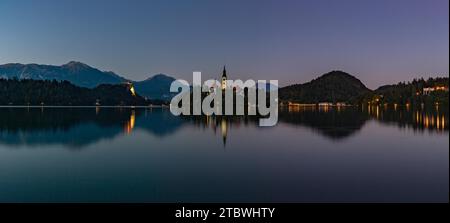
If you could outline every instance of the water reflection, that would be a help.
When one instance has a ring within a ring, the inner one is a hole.
[[[308,127],[314,131],[331,139],[336,140],[343,139],[351,136],[361,129],[370,118],[369,114],[359,111],[355,108],[351,107],[313,106],[291,106],[280,109],[280,114],[279,121],[288,124]]]
[[[130,134],[134,128],[135,126],[136,113],[135,110],[131,110],[131,112],[129,120],[127,120],[125,125],[124,127],[124,131],[128,134]]]
[[[223,145],[226,146],[228,133],[231,128],[238,128],[242,124],[246,126],[252,125],[256,125],[257,121],[254,117],[242,116],[231,117],[225,116],[195,116],[191,117],[183,117],[184,120],[189,121],[192,125],[202,129],[212,130],[215,135],[219,133],[221,137]]]
[[[372,117],[384,124],[393,125],[403,128],[413,129],[415,131],[422,131],[426,130],[432,132],[443,132],[448,131],[448,113],[448,107],[441,107],[437,106],[429,108],[413,109],[408,106],[402,107],[394,105],[394,112],[387,106],[370,106],[366,108],[364,107],[362,108],[362,112],[366,112]]]
[[[251,116],[224,117],[212,116],[178,117],[174,116],[166,109],[156,108],[104,108],[97,107],[93,108],[0,108],[0,144],[33,146],[38,145],[61,144],[71,148],[81,148],[104,139],[112,139],[120,135],[129,135],[139,129],[158,137],[165,137],[175,133],[180,127],[187,125],[207,130],[220,135],[222,143],[225,147],[230,130],[241,126],[258,128],[258,118]],[[362,129],[369,120],[375,120],[383,124],[400,128],[412,129],[417,132],[447,133],[449,128],[448,108],[435,107],[417,110],[406,107],[395,106],[391,108],[384,106],[356,107],[342,107],[291,106],[280,108],[279,117],[279,123],[294,126],[301,126],[329,139],[338,140],[349,138]]]
[[[72,148],[80,148],[99,141],[103,139],[111,139],[123,134],[130,134],[137,128],[141,129],[158,137],[164,137],[175,132],[185,122],[165,111],[160,110],[150,111],[152,115],[148,115],[149,110],[121,108],[101,108],[97,107],[95,108],[4,108],[0,109],[0,144],[37,146],[41,145],[58,144],[62,144]]]

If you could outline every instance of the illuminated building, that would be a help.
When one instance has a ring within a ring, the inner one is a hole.
[[[448,87],[442,86],[437,86],[435,87],[431,87],[423,88],[423,94],[426,95],[430,94],[431,92],[438,91],[448,91]]]
[[[227,81],[226,69],[225,66],[224,66],[222,74],[221,82],[221,86],[222,90],[225,90],[227,87],[226,81]]]

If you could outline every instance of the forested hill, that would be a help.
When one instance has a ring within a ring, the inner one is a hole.
[[[297,84],[285,87],[279,89],[279,96],[282,101],[287,101],[299,103],[312,103],[329,102],[333,103],[340,102],[344,102],[351,103],[357,101],[361,96],[371,92],[360,80],[349,74],[341,71],[331,71],[309,82],[302,84]]]
[[[0,79],[0,105],[33,105],[70,106],[91,106],[95,105],[110,106],[122,105],[126,106],[139,105],[147,105],[153,102],[145,100],[142,96],[137,95],[133,95],[131,91],[131,85],[125,84],[118,84],[114,85],[108,84],[102,84],[92,89],[76,86],[67,81],[31,80],[26,79],[22,80],[12,79]]]

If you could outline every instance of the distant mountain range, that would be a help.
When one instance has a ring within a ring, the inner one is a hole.
[[[9,64],[0,65],[0,78],[7,79],[18,79],[47,80],[68,81],[77,86],[81,87],[94,88],[102,84],[118,84],[126,82],[133,82],[138,94],[149,99],[156,100],[169,100],[172,96],[169,91],[171,82],[176,79],[163,74],[159,74],[142,81],[131,81],[113,72],[107,71],[102,71],[80,62],[72,61],[68,63],[60,66],[48,65],[11,63]]]
[[[403,84],[383,86],[374,91],[370,90],[357,78],[343,71],[331,71],[309,82],[301,84],[296,84],[285,87],[279,88],[279,97],[281,102],[289,102],[315,104],[323,102],[333,103],[342,102],[353,104],[364,102],[368,102],[381,95],[387,96],[383,100],[377,99],[375,100],[397,103],[423,102],[426,99],[429,103],[448,101],[448,78],[444,78],[426,81],[422,80],[416,80],[408,85]],[[84,87],[92,89],[103,84],[118,84],[126,82],[132,82],[138,95],[150,100],[168,101],[176,94],[170,93],[170,85],[176,79],[164,74],[158,74],[142,81],[131,81],[113,72],[102,71],[80,62],[73,61],[60,66],[31,64],[20,64],[16,63],[0,65],[0,79],[19,79],[48,80],[67,81],[79,87]],[[423,87],[432,86],[446,86],[447,93],[434,98],[418,98],[417,93],[421,91]],[[258,88],[264,88],[271,90],[277,88],[267,83],[266,86],[258,86]]]
[[[127,81],[126,79],[112,72],[104,72],[79,62],[72,61],[61,66],[31,64],[17,64],[19,63],[0,65],[0,78],[13,79],[13,78],[22,79],[45,80],[55,80],[59,81],[66,80],[78,86],[82,87],[93,88],[101,84],[118,84]]]

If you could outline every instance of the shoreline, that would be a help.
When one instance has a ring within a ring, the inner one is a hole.
[[[88,106],[90,105],[84,106],[55,106],[49,105],[45,106],[35,105],[0,105],[0,108],[168,108],[169,106],[156,105],[148,106]]]

